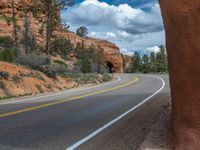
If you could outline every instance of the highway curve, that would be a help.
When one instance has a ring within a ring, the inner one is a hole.
[[[109,131],[118,123],[128,116],[134,115],[134,111],[135,111],[148,101],[151,101],[154,96],[163,92],[164,87],[168,77],[164,76],[164,80],[158,76],[152,75],[141,75],[123,74],[118,76],[112,81],[101,85],[70,90],[52,94],[48,94],[32,97],[20,98],[11,100],[7,100],[0,102],[0,150],[49,150],[84,149],[90,149],[85,144],[93,142],[100,135]],[[101,150],[104,145],[99,145],[94,148]],[[118,149],[111,147],[107,149]]]

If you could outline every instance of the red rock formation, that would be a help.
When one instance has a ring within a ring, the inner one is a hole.
[[[123,71],[123,60],[120,52],[119,47],[118,47],[114,44],[105,40],[101,40],[95,39],[89,38],[91,39],[87,39],[83,42],[88,46],[92,44],[96,46],[99,46],[104,49],[104,57],[106,62],[110,62],[113,66],[115,70],[115,72],[120,73],[124,72]]]
[[[169,68],[173,105],[172,120],[173,118],[173,137],[176,149],[181,150],[200,150],[200,58],[200,36],[200,0],[160,0],[166,33],[168,54],[169,56]]]
[[[85,39],[78,36],[71,32],[56,31],[54,34],[55,37],[63,37],[68,39],[72,41],[71,42],[75,44],[79,42],[83,42],[86,46],[90,46],[92,44],[97,47],[99,46],[103,48],[104,49],[104,53],[105,61],[107,62],[109,61],[114,66],[115,70],[115,72],[120,73],[124,72],[123,71],[123,61],[120,52],[119,48],[114,44],[104,40],[100,40],[91,38]],[[29,14],[30,26],[30,30],[32,34],[33,34],[36,40],[36,42],[42,46],[44,46],[45,42],[45,36],[43,33],[42,36],[39,32],[41,25],[31,14]],[[19,8],[21,7],[19,1],[20,0],[15,0],[17,9],[16,8],[17,16],[17,23],[20,27],[21,28],[19,32],[18,31],[19,40],[22,40],[22,36],[21,34],[23,30],[23,14],[20,10]],[[12,34],[12,22],[9,26],[4,20],[0,20],[0,36],[7,36],[5,35],[11,36]],[[11,7],[10,3],[12,3],[8,0],[0,0],[0,12],[9,16],[11,16],[12,10],[11,12]]]
[[[123,59],[123,61],[124,67],[123,65],[124,68],[124,72],[128,73],[132,71],[132,57],[129,55],[122,55]]]

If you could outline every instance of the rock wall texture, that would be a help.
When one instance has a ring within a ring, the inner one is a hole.
[[[119,48],[114,44],[108,41],[90,38],[85,39],[80,37],[76,35],[72,32],[65,32],[57,30],[54,34],[55,37],[63,37],[68,39],[72,41],[71,42],[75,44],[79,42],[83,42],[86,46],[90,46],[92,44],[97,47],[99,46],[104,49],[104,53],[105,61],[108,62],[112,63],[115,69],[115,72],[120,73],[124,72],[123,71],[123,61]],[[29,14],[30,26],[30,31],[32,35],[34,35],[36,42],[42,46],[44,46],[45,42],[45,34],[40,34],[39,31],[41,27],[42,23],[41,25],[31,14]],[[24,28],[23,29],[24,21],[24,15],[20,10],[21,6],[20,4],[20,0],[15,0],[16,4],[16,13],[17,23],[20,27],[19,32],[18,30],[19,41],[22,40],[22,35]],[[0,36],[12,36],[12,23],[8,24],[7,23],[7,22],[1,19],[0,20]],[[11,5],[11,1],[9,0],[0,0],[0,13],[2,13],[8,16],[11,16],[12,12]]]
[[[200,149],[200,58],[200,36],[200,0],[160,0],[161,7],[166,31],[167,45],[169,60],[170,84],[171,82],[172,99],[173,109],[172,113],[173,129],[173,138],[175,149],[182,150],[196,150]]]
[[[122,55],[123,59],[123,64],[124,72],[126,73],[130,73],[131,72],[133,67],[132,64],[132,57],[129,55],[123,55],[125,54]]]

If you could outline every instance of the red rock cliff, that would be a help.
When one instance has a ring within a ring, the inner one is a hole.
[[[90,46],[92,44],[97,47],[98,46],[102,47],[104,50],[104,54],[105,60],[106,62],[110,62],[114,67],[115,68],[115,72],[120,73],[124,72],[123,71],[123,61],[120,52],[119,48],[114,44],[110,42],[103,40],[94,39],[90,38],[86,39],[80,37],[71,32],[65,32],[65,33],[61,31],[57,31],[53,34],[58,37],[62,36],[70,40],[71,40],[71,42],[76,44],[78,42],[84,42],[86,46]],[[43,33],[42,36],[39,32],[41,25],[31,14],[29,14],[30,26],[30,30],[36,39],[36,42],[41,45],[44,46],[45,42],[44,41],[45,36]],[[16,14],[17,22],[17,23],[20,27],[20,29],[18,33],[19,39],[20,41],[21,39],[21,34],[24,29],[23,28],[23,20],[24,22],[23,14],[20,10],[19,8],[21,7],[19,2],[21,1],[19,0],[15,0],[16,4],[16,8],[17,16]],[[11,36],[12,34],[12,22],[9,26],[6,21],[0,19],[0,36],[4,36],[8,35]],[[9,16],[11,16],[12,11],[11,6],[11,1],[9,0],[0,0],[0,12]]]
[[[200,0],[160,0],[166,33],[168,54],[169,56],[169,67],[171,88],[172,92],[173,108],[172,116],[173,122],[173,137],[176,149],[181,150],[200,150],[200,58],[200,36]]]
[[[129,73],[131,72],[133,67],[132,62],[132,57],[129,55],[122,55],[123,59],[124,71],[124,72]]]

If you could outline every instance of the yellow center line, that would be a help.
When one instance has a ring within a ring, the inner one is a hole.
[[[135,83],[139,80],[138,78],[134,77],[135,78],[131,81],[127,83],[123,84],[119,86],[114,87],[103,90],[102,90],[95,92],[91,93],[78,96],[73,97],[65,100],[61,100],[45,104],[44,104],[37,106],[30,107],[23,109],[15,111],[4,113],[0,114],[0,118],[1,118],[17,114],[26,112],[39,109],[55,105],[68,102],[71,101],[83,98],[96,95],[99,94],[100,94],[111,91],[124,87],[131,85]]]

